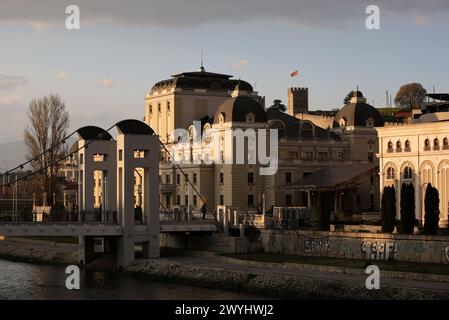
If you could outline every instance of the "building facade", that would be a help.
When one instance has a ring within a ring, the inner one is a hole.
[[[403,183],[413,183],[415,190],[415,218],[424,224],[424,202],[426,189],[429,183],[438,189],[440,200],[440,216],[439,225],[443,228],[448,226],[449,199],[449,124],[449,112],[426,114],[412,124],[399,124],[386,126],[378,129],[380,149],[378,154],[380,169],[380,194],[385,186],[394,186],[396,191],[397,207],[397,219],[400,219],[400,189]]]

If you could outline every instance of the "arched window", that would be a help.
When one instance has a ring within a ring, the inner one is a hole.
[[[393,152],[393,144],[390,140],[388,143],[387,152]]]
[[[395,178],[395,171],[393,167],[388,167],[387,172],[387,180],[394,180]]]
[[[407,140],[405,142],[405,146],[404,150],[405,152],[409,152],[411,151],[410,142],[411,141]]]
[[[430,149],[430,140],[428,139],[426,139],[424,143],[424,149],[425,151],[429,151]]]
[[[279,130],[278,131],[278,137],[280,138],[284,137],[285,125],[283,121],[279,120],[274,120],[271,124],[271,128]]]
[[[404,170],[403,176],[404,180],[412,180],[413,178],[413,172],[411,167],[410,166],[406,166]]]
[[[439,150],[440,148],[440,144],[438,138],[435,138],[434,140],[433,149],[435,150]]]
[[[309,122],[305,121],[307,122],[303,122],[300,127],[300,136],[303,138],[313,138],[313,125]]]
[[[446,136],[443,140],[443,149],[448,150],[449,148],[449,141],[447,137]]]
[[[398,140],[396,143],[396,152],[401,152],[402,150],[402,145],[400,141]]]

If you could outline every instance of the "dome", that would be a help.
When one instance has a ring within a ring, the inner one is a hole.
[[[345,126],[363,126],[361,127],[372,126],[379,127],[384,125],[384,121],[381,115],[377,109],[370,105],[366,103],[366,99],[362,96],[364,95],[359,91],[353,91],[353,97],[350,103],[346,104],[337,114],[335,118],[336,123]]]
[[[247,120],[246,116],[251,113],[254,115],[254,122],[267,122],[267,117],[264,109],[262,105],[253,98],[248,96],[237,96],[228,99],[221,104],[216,113],[214,119],[214,123],[218,123],[221,117],[219,116],[223,115],[225,122],[246,122]]]

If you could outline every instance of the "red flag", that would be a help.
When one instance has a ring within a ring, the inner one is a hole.
[[[299,71],[297,70],[295,70],[295,71],[291,73],[291,77],[295,77],[299,75]]]

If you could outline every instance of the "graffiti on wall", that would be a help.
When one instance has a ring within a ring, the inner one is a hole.
[[[331,250],[331,242],[330,240],[326,238],[327,239],[306,239],[303,241],[304,249],[304,253],[313,254],[326,254],[330,252]]]
[[[362,251],[365,255],[365,260],[395,260],[397,255],[398,250],[397,247],[397,243],[393,242],[370,242],[366,241],[362,243]]]

